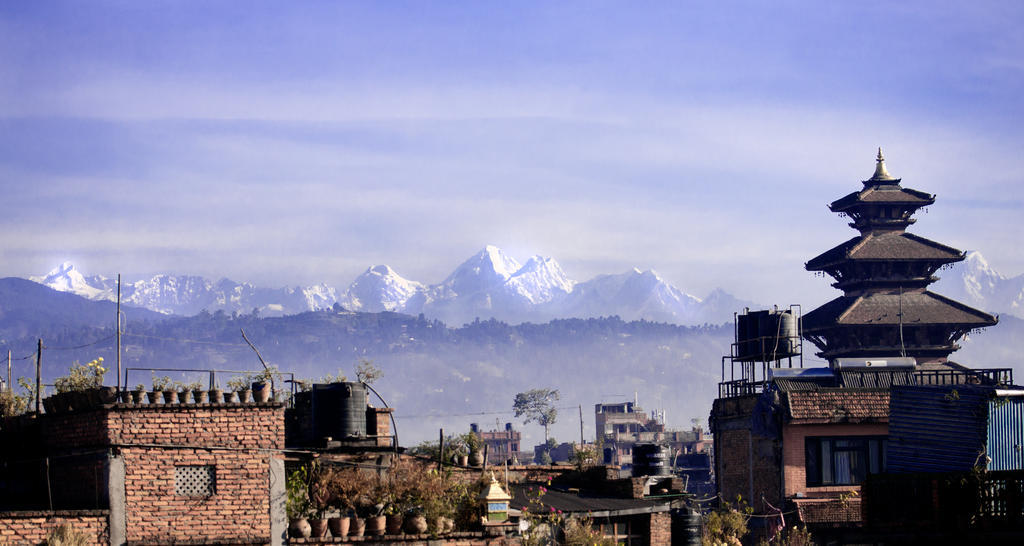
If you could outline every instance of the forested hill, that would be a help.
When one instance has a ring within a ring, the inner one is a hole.
[[[402,441],[434,437],[438,426],[461,429],[475,421],[487,426],[512,420],[511,403],[516,392],[540,386],[560,389],[565,408],[583,406],[588,437],[593,434],[593,403],[639,396],[644,408],[665,408],[678,426],[689,426],[690,418],[705,418],[719,379],[720,359],[732,335],[732,326],[687,327],[643,321],[626,322],[616,317],[556,320],[548,323],[511,325],[493,320],[475,322],[452,329],[440,321],[394,313],[363,313],[320,311],[267,319],[254,314],[201,313],[192,317],[128,319],[123,339],[123,366],[137,368],[257,369],[261,365],[241,336],[242,329],[267,361],[300,377],[315,378],[341,370],[351,377],[358,358],[369,358],[385,371],[376,387],[401,417]],[[33,354],[37,337],[44,339],[43,366],[45,379],[63,374],[74,359],[83,362],[99,356],[114,364],[113,326],[102,326],[103,314],[94,326],[54,316],[50,324],[18,325],[16,317],[8,316],[11,326],[2,333],[26,332],[17,338],[7,337],[16,357]],[[579,438],[579,411],[570,411],[554,429]],[[15,362],[15,375],[31,376],[33,358]],[[150,383],[150,372],[132,371],[128,383]],[[181,374],[177,380],[195,380],[199,374]]]

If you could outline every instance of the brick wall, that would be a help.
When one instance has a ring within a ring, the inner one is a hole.
[[[391,437],[391,423],[390,418],[394,408],[378,408],[368,407],[366,411],[367,417],[367,432],[368,434],[377,436],[377,446],[384,447],[389,447],[393,445],[393,440]]]
[[[67,413],[45,414],[41,416],[41,435],[44,446],[51,450],[67,450],[93,447],[105,445],[108,439],[107,422],[107,411],[102,409],[80,411]]]
[[[738,495],[760,514],[769,510],[765,501],[776,506],[781,502],[782,456],[781,444],[778,438],[759,436],[751,433],[751,415],[758,396],[748,396],[735,398],[715,400],[711,415],[711,421],[715,445],[715,463],[717,484],[720,497],[723,501],[735,502]]]
[[[137,406],[120,404],[108,413],[108,440],[114,444],[150,444],[243,448],[284,449],[284,410],[281,404],[184,405],[174,406],[155,405]]]
[[[861,486],[841,486],[807,487],[806,482],[805,447],[805,438],[811,436],[829,436],[888,435],[888,424],[835,424],[813,425],[787,425],[783,431],[783,459],[785,467],[785,496],[790,497],[799,492],[809,496],[854,490],[859,490]]]
[[[158,542],[200,540],[208,541],[249,540],[256,542],[267,540],[270,536],[269,499],[269,455],[258,451],[214,451],[195,449],[128,448],[122,451],[125,464],[126,525],[128,541],[153,541]],[[177,495],[175,488],[175,467],[181,465],[212,465],[215,470],[214,493],[206,498]]]
[[[111,443],[122,445],[120,452],[125,467],[126,535],[128,542],[202,541],[208,542],[266,542],[270,536],[270,458],[281,456],[273,451],[284,447],[284,428],[283,407],[277,403],[256,405],[153,407],[120,407],[110,413],[109,428]],[[213,466],[215,479],[212,496],[184,496],[176,493],[175,468],[179,466],[207,466]]]
[[[85,532],[95,538],[88,544],[99,545],[109,544],[108,521],[108,512],[104,510],[94,511],[36,511],[0,512],[0,544],[40,544],[45,542],[48,533],[54,528],[64,523],[72,525],[74,529]]]
[[[650,514],[650,546],[664,545],[667,546],[672,544],[672,534],[671,530],[672,526],[671,515],[668,511]]]

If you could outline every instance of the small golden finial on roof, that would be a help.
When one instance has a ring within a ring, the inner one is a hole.
[[[887,171],[885,164],[885,160],[881,149],[879,146],[876,161],[876,168],[874,173],[870,180],[879,181],[887,181],[896,180]]]

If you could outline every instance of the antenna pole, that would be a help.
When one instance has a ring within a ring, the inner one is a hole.
[[[116,315],[116,354],[117,376],[117,390],[119,394],[122,386],[121,381],[122,368],[121,359],[121,313],[120,309],[121,301],[121,275],[118,273],[117,282],[117,292]]]
[[[36,374],[35,411],[37,415],[40,413],[41,405],[41,353],[43,344],[40,337],[37,344]]]
[[[899,291],[899,299],[898,297],[899,305],[898,319],[899,327],[899,332],[901,348],[901,357],[906,357],[905,344],[904,345],[903,324],[902,301],[902,286],[900,286]]]

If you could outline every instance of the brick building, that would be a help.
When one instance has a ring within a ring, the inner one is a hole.
[[[284,409],[281,403],[251,404],[166,404],[138,405],[117,403],[84,410],[24,417],[18,426],[4,428],[4,509],[29,508],[36,512],[21,510],[0,512],[0,540],[15,542],[36,542],[38,534],[63,521],[97,531],[98,543],[127,544],[186,542],[194,544],[279,544],[284,542],[286,527],[284,508]],[[25,525],[26,518],[44,518],[43,526]]]
[[[521,433],[513,428],[512,423],[506,423],[503,430],[496,429],[489,431],[481,431],[476,423],[471,423],[471,432],[477,434],[487,447],[487,464],[499,465],[509,461],[515,461],[518,457],[517,453],[521,451]]]

